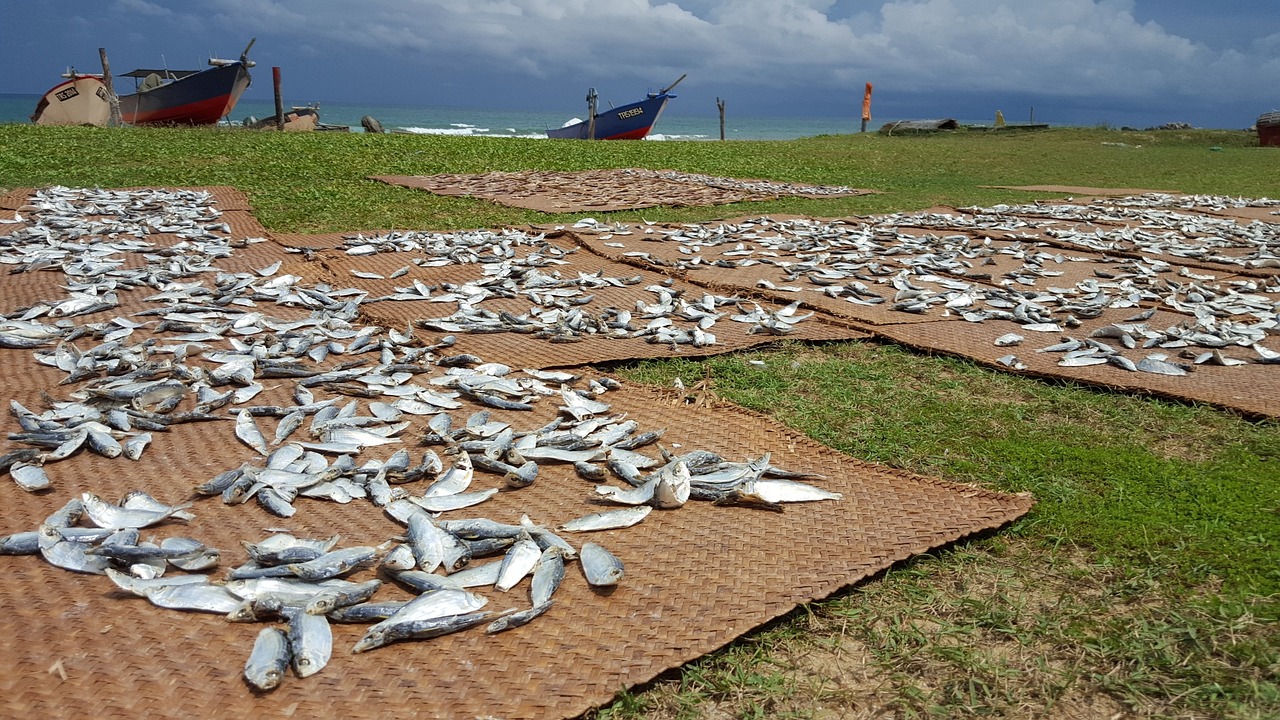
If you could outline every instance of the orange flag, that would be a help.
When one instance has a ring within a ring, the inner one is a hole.
[[[867,82],[862,106],[862,121],[868,121],[871,119],[871,109],[872,83]]]

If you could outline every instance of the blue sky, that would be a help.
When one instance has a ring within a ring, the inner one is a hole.
[[[988,121],[999,108],[1011,122],[1034,119],[1055,124],[1146,127],[1172,121],[1219,128],[1248,128],[1262,112],[1280,108],[1280,29],[1274,0],[900,0],[202,0],[6,0],[0,12],[0,93],[41,93],[70,65],[89,72],[100,70],[97,49],[106,47],[114,73],[163,64],[175,69],[203,68],[209,56],[234,57],[256,36],[250,56],[259,63],[248,98],[271,99],[270,66],[281,66],[286,104],[334,102],[578,112],[587,87],[596,87],[602,99],[622,105],[687,74],[668,113],[715,116],[717,96],[736,114],[820,117],[858,116],[864,84],[874,82],[873,119],[948,118]]]

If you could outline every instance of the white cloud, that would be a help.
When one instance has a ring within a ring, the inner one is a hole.
[[[145,0],[115,0],[114,6],[112,12],[127,14],[136,14],[150,16],[168,16],[173,14],[172,10]]]
[[[1210,98],[1234,91],[1261,72],[1275,85],[1277,36],[1224,52],[1165,31],[1158,23],[1135,20],[1133,0],[1056,0],[1050,4],[1014,0],[896,0],[879,4],[812,0],[482,0],[366,0],[355,5],[347,0],[206,0],[224,22],[239,24],[248,33],[259,27],[309,46],[351,47],[427,71],[441,58],[463,59],[480,74],[499,71],[535,78],[557,77],[584,68],[603,78],[647,78],[672,68],[689,72],[692,83],[821,88],[850,92],[866,80],[912,92],[949,91],[1048,93],[1066,96],[1148,97],[1196,91]],[[141,7],[156,8],[142,0],[117,0]]]

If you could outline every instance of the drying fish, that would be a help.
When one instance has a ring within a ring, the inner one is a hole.
[[[144,528],[161,522],[180,513],[192,505],[188,503],[172,506],[152,506],[144,508],[118,506],[106,502],[91,493],[83,493],[81,499],[86,517],[96,525],[103,528]]]
[[[288,568],[295,576],[304,580],[323,580],[339,576],[355,568],[373,561],[379,550],[371,546],[358,546],[329,552],[307,561],[288,564]]]
[[[235,429],[236,437],[249,447],[265,457],[270,454],[266,438],[256,424],[252,415],[246,410],[241,410],[236,418]]]
[[[143,592],[146,598],[154,605],[170,609],[220,614],[224,615],[233,611],[241,604],[241,598],[229,591],[225,586],[210,584],[206,582],[147,587]]]
[[[370,628],[352,650],[356,653],[364,652],[396,641],[432,638],[464,630],[482,623],[494,614],[489,611],[480,611],[422,619],[408,619],[397,621],[396,616],[404,612],[403,607],[400,612]]]
[[[298,677],[303,678],[316,674],[326,666],[332,655],[332,632],[327,618],[323,615],[294,610],[288,614],[288,637],[291,655],[291,664]]]
[[[652,507],[647,505],[630,508],[593,513],[567,522],[559,526],[559,530],[567,532],[587,532],[623,528],[632,526],[640,522],[652,511]]]
[[[91,574],[105,574],[110,561],[105,557],[88,554],[89,545],[80,542],[64,540],[56,527],[46,523],[39,528],[38,546],[41,554],[51,565],[76,572]]]
[[[36,492],[49,489],[52,485],[42,465],[36,465],[24,463],[15,463],[9,469],[10,474],[15,483],[22,489],[28,492]]]
[[[496,488],[491,488],[486,490],[425,497],[410,497],[406,499],[431,513],[442,513],[474,506],[491,498],[500,491]]]
[[[398,640],[409,639],[423,639],[464,629],[479,623],[492,614],[487,612],[475,613],[488,602],[485,598],[465,590],[442,589],[421,595],[405,604],[399,611],[371,627],[352,651],[358,653],[373,649]]]
[[[398,612],[409,601],[383,601],[360,603],[342,607],[338,607],[328,612],[327,616],[331,622],[354,623],[366,623],[384,620]]]
[[[1174,376],[1182,376],[1188,374],[1188,370],[1184,366],[1169,362],[1163,358],[1154,356],[1148,356],[1137,362],[1136,367],[1137,371],[1156,374]]]
[[[809,484],[779,479],[763,479],[751,481],[738,487],[740,494],[757,498],[766,503],[774,504],[818,501],[823,500],[839,500],[843,498],[843,494],[825,490]]]
[[[431,497],[461,493],[469,487],[474,477],[472,462],[469,454],[461,453],[451,468],[440,476],[424,493],[424,497]]]
[[[261,691],[271,691],[283,680],[284,674],[290,663],[290,651],[289,642],[285,632],[277,628],[267,627],[259,632],[244,668],[244,678],[254,688]]]
[[[498,578],[494,585],[495,589],[501,592],[505,592],[515,585],[533,570],[541,556],[542,551],[526,532],[505,554],[500,567]]]
[[[588,542],[583,544],[580,553],[580,563],[584,574],[589,584],[594,587],[606,587],[615,585],[622,579],[624,570],[622,562],[602,546],[596,543]]]
[[[536,607],[549,603],[562,581],[565,573],[564,552],[560,547],[552,545],[542,550],[533,570],[530,595],[532,604]]]
[[[488,625],[485,630],[486,634],[493,634],[525,625],[546,612],[553,605],[553,601],[547,600],[528,609],[509,613],[499,617]]]
[[[139,597],[145,597],[148,590],[152,588],[188,584],[208,584],[208,578],[198,575],[181,575],[152,578],[141,578],[107,567],[104,572],[119,588]]]

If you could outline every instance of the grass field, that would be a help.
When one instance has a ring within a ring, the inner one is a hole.
[[[624,691],[598,718],[796,717],[1112,717],[1280,718],[1280,427],[1211,409],[1005,375],[962,361],[865,341],[816,346],[790,344],[702,361],[653,361],[610,368],[635,382],[705,384],[719,397],[761,411],[849,455],[951,480],[1035,495],[1037,507],[1013,527],[908,562],[827,600],[812,604],[645,688]],[[1148,188],[1196,193],[1280,197],[1280,149],[1256,147],[1256,137],[1244,132],[1066,129],[1021,133],[959,133],[897,138],[866,134],[776,142],[577,143],[407,135],[253,133],[244,131],[45,128],[0,125],[0,190],[55,184],[104,187],[232,185],[247,193],[261,222],[272,231],[313,232],[389,228],[455,229],[572,221],[580,215],[543,215],[465,198],[446,198],[366,180],[368,175],[636,167],[857,187],[880,191],[869,196],[613,213],[618,220],[697,221],[782,212],[827,217],[1018,201],[1050,196],[981,186],[1044,184]]]

